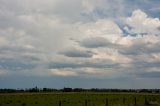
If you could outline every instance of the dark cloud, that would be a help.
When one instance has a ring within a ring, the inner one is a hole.
[[[142,55],[154,53],[159,53],[160,51],[160,47],[159,49],[160,43],[159,42],[157,43],[151,44],[153,43],[148,42],[144,42],[144,41],[141,37],[141,40],[134,41],[134,44],[128,47],[123,47],[123,49],[120,49],[119,52],[125,55],[133,55],[137,56],[138,55]]]
[[[101,62],[97,63],[91,62],[87,62],[75,63],[67,62],[69,63],[65,62],[52,62],[48,64],[48,68],[51,69],[55,69],[70,68],[75,68],[73,69],[80,68],[88,68],[86,67],[93,68],[98,68],[102,69],[107,68],[118,67],[118,64],[109,62],[110,61],[106,62],[108,61],[104,62]]]
[[[2,69],[10,71],[27,70],[33,69],[33,68],[37,67],[38,63],[43,60],[39,58],[41,57],[40,56],[42,52],[41,53],[38,49],[28,48],[21,46],[20,47],[16,46],[4,46],[0,47],[0,69]]]
[[[11,59],[9,60],[14,60],[18,59],[16,60],[20,60],[24,61],[23,60],[31,63],[34,62],[38,62],[42,60],[40,56],[44,55],[43,54],[43,52],[37,49],[33,48],[28,48],[21,46],[22,47],[14,46],[2,46],[4,47],[0,47],[0,58],[1,60],[5,59],[3,60],[7,59],[5,60]]]
[[[8,70],[11,71],[26,70],[27,69],[28,70],[32,69],[36,67],[36,65],[23,60],[13,59],[11,59],[7,58],[9,59],[3,58],[1,58],[0,61],[0,69]]]
[[[138,77],[142,77],[143,79],[143,77],[152,78],[160,78],[160,72],[147,72],[143,73],[137,74]]]
[[[37,49],[33,48],[30,48],[22,46],[12,46],[6,45],[8,46],[4,46],[0,47],[0,52],[1,54],[5,53],[9,53],[7,52],[12,53],[41,53],[41,51]]]
[[[93,48],[106,47],[112,47],[119,46],[111,43],[106,39],[102,37],[93,37],[91,38],[87,38],[83,40],[80,42],[79,42],[81,46],[88,48]]]
[[[144,71],[149,69],[146,68],[160,68],[160,62],[147,62],[141,61],[137,61],[133,63],[130,63],[137,69],[135,70],[139,70]]]
[[[94,48],[103,47],[107,46],[107,42],[109,42],[107,40],[101,37],[97,37],[93,38],[89,38],[85,39],[81,42],[79,43],[83,46],[89,48]]]
[[[91,51],[79,50],[74,48],[70,48],[62,52],[59,53],[62,54],[68,57],[83,57],[87,58],[92,57],[93,53]]]
[[[160,25],[157,29],[160,31]]]

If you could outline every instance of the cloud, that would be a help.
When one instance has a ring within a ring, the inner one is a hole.
[[[113,36],[109,39],[113,39],[109,41],[110,40],[106,37],[107,38],[103,37],[92,37],[84,39],[83,40],[78,42],[80,46],[84,47],[88,49],[93,49],[91,50],[95,49],[94,53],[96,51],[97,52],[99,50],[102,52],[101,50],[104,49],[102,50],[106,49],[107,51],[107,49],[114,50],[112,52],[115,50],[122,48],[123,48],[123,44],[120,43],[122,42],[118,42],[118,39],[122,38],[119,36],[114,36],[116,37]],[[95,50],[97,49],[97,51]]]
[[[1,65],[0,68],[0,76],[5,76],[9,74],[11,73],[7,70],[1,69]]]
[[[117,66],[117,64],[110,62],[112,61],[106,60],[104,61],[106,62],[99,60],[101,61],[94,61],[97,59],[92,59],[94,60],[87,60],[89,61],[85,60],[87,61],[83,60],[77,61],[77,63],[73,62],[75,61],[67,62],[68,61],[64,62],[51,62],[48,64],[48,68],[51,69],[57,69],[70,68],[74,69],[83,68],[109,68],[113,66]]]
[[[1,57],[0,66],[1,68],[0,69],[6,70],[10,70],[15,71],[19,70],[32,69],[36,66],[35,65],[27,62],[24,62],[24,60],[22,61],[15,59],[17,60],[9,59],[2,59]]]
[[[127,75],[123,73],[121,69],[119,69],[117,70],[116,68],[120,67],[115,65],[116,66],[112,68],[108,66],[107,68],[107,66],[99,67],[98,65],[96,66],[87,65],[85,66],[81,65],[79,68],[79,66],[75,67],[71,67],[74,65],[72,63],[72,66],[68,67],[63,67],[59,68],[55,67],[50,67],[49,69],[50,75],[66,76],[77,76],[85,78],[94,78],[105,79],[106,77],[109,78],[115,78],[119,76],[123,76]]]
[[[109,60],[115,63],[130,63],[132,60],[132,58],[128,58],[130,57],[124,55],[119,52],[119,48],[118,50],[113,48],[102,48],[100,49],[94,50],[95,54],[93,57],[93,58],[98,59],[102,59],[103,60],[104,59]]]
[[[156,7],[152,8],[149,10],[154,12],[155,11],[159,11],[160,9],[159,7]]]
[[[146,72],[148,73],[143,73],[137,74],[138,77],[147,78],[160,78],[160,72]]]
[[[62,76],[77,76],[78,74],[76,72],[65,69],[66,70],[60,70],[54,69],[50,69],[50,71],[53,75]]]
[[[83,41],[80,42],[80,45],[88,48],[95,48],[108,46],[106,45],[109,44],[107,40],[107,39],[100,37],[93,37],[95,38],[91,37],[93,38],[88,38],[83,40]]]
[[[111,17],[113,18],[124,15],[127,10],[125,10],[125,13],[124,10],[125,8],[123,7],[126,7],[125,2],[122,0],[117,1],[115,0],[110,1],[108,0],[98,0],[100,1],[94,0],[83,0],[83,5],[86,10],[87,11],[83,12],[87,14],[84,14],[88,16],[92,18],[91,19],[103,18],[107,17],[111,18]]]
[[[91,0],[82,0],[82,6],[87,10],[86,13],[92,12],[93,11],[95,7],[94,6],[91,2]]]
[[[86,34],[90,36],[96,37],[98,36],[103,37],[107,35],[114,36],[123,34],[122,33],[122,32],[118,25],[113,21],[108,19],[101,19],[97,20],[94,22],[90,22],[85,24],[84,23],[82,27],[79,28],[85,32],[85,34]]]
[[[132,16],[127,18],[126,20],[126,24],[130,26],[128,27],[131,27],[130,33],[136,33],[140,34],[142,33],[155,34],[159,34],[160,32],[158,29],[158,28],[160,25],[160,20],[157,18],[148,17],[148,15],[142,11],[140,10],[135,10],[132,14]]]
[[[128,47],[125,48],[120,50],[120,52],[127,55],[127,54],[132,55],[132,54],[137,55],[149,54],[154,53],[159,53],[160,51],[160,49],[158,47],[160,44],[159,45],[160,38],[158,36],[152,35],[147,35],[141,36],[143,35],[138,36],[138,35],[135,37],[130,37],[128,38],[128,42],[130,42],[130,46],[129,44]]]
[[[53,77],[51,76],[62,78],[61,76],[70,77],[92,78],[96,80],[101,78],[106,79],[115,79],[115,82],[119,78],[133,79],[139,77],[146,76],[141,74],[151,74],[159,70],[160,54],[159,45],[160,47],[160,24],[158,12],[159,1],[147,0],[136,0],[132,1],[128,0],[111,0],[72,0],[68,1],[64,0],[47,0],[43,1],[35,0],[34,1],[28,0],[16,0],[12,1],[8,0],[0,0],[0,71],[0,75],[2,76],[7,74],[11,76],[34,76]]]
[[[79,50],[75,48],[70,48],[66,50],[65,50],[59,53],[69,57],[82,57],[87,58],[92,57],[93,53],[91,51]]]
[[[81,21],[74,22],[68,21],[62,18],[57,18],[62,15],[52,15],[44,14],[44,11],[39,13],[37,12],[34,14],[18,14],[14,15],[10,13],[7,13],[14,16],[15,20],[12,21],[20,24],[14,24],[13,22],[12,27],[6,26],[0,30],[1,51],[0,51],[2,59],[6,60],[5,65],[1,63],[4,69],[4,67],[9,66],[8,70],[14,70],[23,71],[21,74],[30,74],[39,75],[37,70],[43,65],[42,69],[46,70],[47,75],[51,74],[50,69],[56,70],[56,73],[61,70],[69,73],[73,68],[77,75],[88,75],[92,73],[98,73],[97,77],[102,75],[107,76],[107,72],[114,73],[112,77],[118,75],[123,74],[128,72],[121,70],[126,70],[133,66],[135,70],[139,67],[138,64],[134,64],[137,62],[141,62],[146,61],[158,63],[159,59],[158,57],[159,49],[158,50],[159,42],[159,37],[154,35],[155,33],[151,34],[131,36],[130,35],[126,36],[123,35],[123,32],[116,22],[110,19],[99,19],[92,21],[85,22]],[[139,15],[148,20],[148,16],[143,11],[137,10],[139,12],[134,11],[131,17],[129,17],[125,20],[135,17],[133,16],[138,17],[137,14],[142,13]],[[26,73],[22,70],[32,70],[33,73]],[[43,71],[39,71],[39,73],[46,75]],[[143,20],[139,20],[139,23],[142,23]],[[146,66],[142,64],[142,68]],[[153,66],[157,68],[157,65]],[[32,24],[33,28],[30,27]],[[69,39],[74,39],[74,41]],[[150,64],[149,62],[145,64]],[[132,71],[136,73],[133,69]],[[136,28],[137,24],[134,28]]]

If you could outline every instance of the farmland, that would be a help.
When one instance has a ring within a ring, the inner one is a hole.
[[[95,93],[97,92],[91,93],[82,93],[70,92],[68,93],[10,93],[0,94],[0,106],[160,106],[160,94],[142,93]]]

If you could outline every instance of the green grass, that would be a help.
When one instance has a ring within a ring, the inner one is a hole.
[[[61,106],[85,106],[85,102],[87,102],[87,106],[107,106],[106,101],[108,101],[108,106],[135,106],[135,97],[137,106],[146,106],[145,103],[145,98],[146,98],[148,106],[160,106],[160,94],[146,94],[128,93],[54,93],[47,93],[49,94],[43,93],[23,93],[21,94],[0,94],[0,106],[59,106],[59,105],[61,101]]]

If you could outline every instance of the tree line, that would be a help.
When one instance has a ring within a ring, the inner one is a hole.
[[[129,92],[133,93],[131,92],[136,93],[160,93],[160,89],[109,89],[93,88],[89,89],[79,88],[71,88],[65,87],[62,89],[46,88],[39,88],[36,86],[37,87],[22,89],[17,88],[19,89],[10,89],[6,88],[0,89],[0,93],[16,93],[31,92]]]

